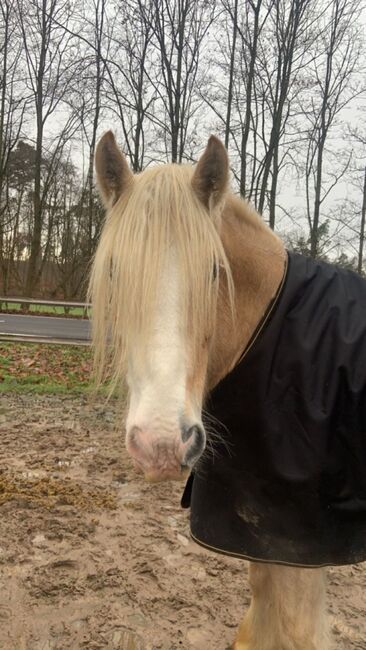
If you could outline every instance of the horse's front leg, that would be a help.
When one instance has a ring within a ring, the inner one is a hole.
[[[252,593],[252,600],[248,611],[239,628],[233,650],[329,650],[328,629],[325,608],[325,569],[305,569],[267,564],[249,563],[249,580]]]

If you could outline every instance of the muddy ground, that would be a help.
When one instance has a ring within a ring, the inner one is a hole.
[[[190,542],[187,515],[179,506],[181,486],[177,484],[148,485],[135,475],[126,456],[121,435],[116,428],[116,408],[101,403],[93,405],[85,398],[8,394],[0,397],[0,650],[182,650],[225,650],[234,638],[236,625],[248,604],[247,569],[245,562],[209,553]],[[340,650],[366,649],[366,565],[329,570],[329,604],[335,647]]]

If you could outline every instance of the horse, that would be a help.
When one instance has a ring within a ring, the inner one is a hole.
[[[330,267],[288,255],[283,242],[246,201],[229,191],[229,156],[220,140],[212,135],[197,164],[158,164],[134,176],[111,131],[106,132],[98,142],[95,159],[97,185],[106,210],[106,218],[93,263],[89,284],[96,378],[100,383],[108,376],[113,387],[127,380],[129,399],[126,427],[126,446],[134,466],[149,482],[188,479],[182,505],[191,505],[192,538],[205,547],[249,560],[250,606],[238,628],[233,650],[329,650],[330,633],[326,610],[326,565],[366,560],[364,513],[359,505],[352,510],[352,495],[347,499],[337,463],[346,453],[344,446],[335,453],[332,435],[323,425],[331,419],[327,410],[342,401],[338,384],[333,393],[329,377],[325,377],[323,389],[311,373],[318,366],[316,357],[332,326],[326,314],[338,314],[338,305],[332,310],[324,296],[344,293],[344,277]],[[320,323],[320,331],[313,359],[308,333]],[[291,370],[275,368],[288,354],[291,358]],[[309,397],[315,415],[304,405],[303,390]],[[305,296],[311,303],[311,315],[304,317]],[[295,322],[304,325],[299,334],[288,328]],[[357,300],[352,292],[349,310],[354,311]],[[329,352],[325,366],[330,369],[334,352]],[[357,331],[353,338],[362,338],[363,333]],[[260,348],[264,339],[271,347]],[[349,349],[348,338],[342,349]],[[301,408],[306,412],[301,422]]]

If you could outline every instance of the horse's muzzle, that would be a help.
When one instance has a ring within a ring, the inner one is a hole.
[[[206,438],[204,428],[197,424],[183,429],[178,433],[174,433],[170,435],[166,433],[162,434],[142,429],[134,425],[127,433],[126,440],[127,450],[134,462],[136,470],[143,473],[146,479],[151,482],[167,480],[184,480],[191,469],[202,453],[205,447]]]

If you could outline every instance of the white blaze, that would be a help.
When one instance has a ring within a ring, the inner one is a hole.
[[[127,421],[127,432],[133,427],[137,427],[143,430],[155,431],[164,437],[176,432],[185,409],[187,367],[186,348],[186,343],[182,327],[182,320],[180,296],[180,286],[178,268],[174,255],[170,253],[160,282],[156,313],[152,330],[151,340],[147,344],[147,348],[142,355],[130,354],[128,380],[130,391],[130,406]]]

